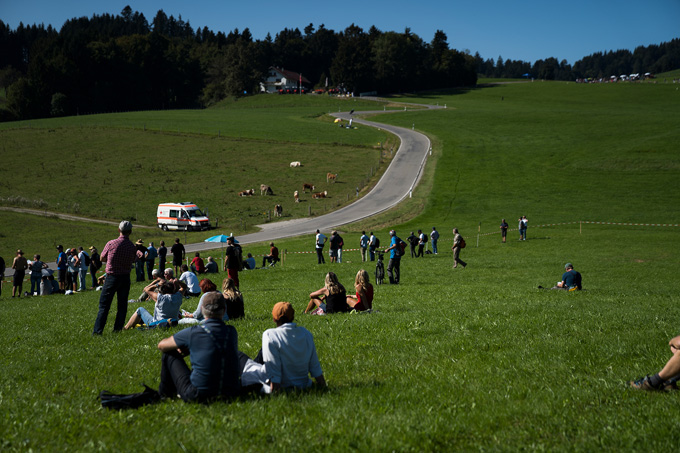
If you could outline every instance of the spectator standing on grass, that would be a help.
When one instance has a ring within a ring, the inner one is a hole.
[[[362,262],[366,262],[367,260],[367,253],[369,241],[369,237],[366,235],[365,231],[362,231],[362,234],[360,238],[360,244],[359,242],[362,261]]]
[[[79,265],[77,253],[75,247],[67,250],[68,260],[68,270],[67,283],[68,289],[74,292],[77,291],[78,280],[79,272]]]
[[[154,268],[155,262],[156,257],[157,258],[158,254],[157,250],[154,246],[154,242],[150,242],[147,248],[147,251],[145,256],[146,268],[149,281],[152,279],[152,272]],[[161,266],[159,269],[163,269]]]
[[[194,297],[200,297],[201,291],[198,278],[194,273],[190,272],[188,266],[182,263],[181,268],[182,273],[179,278],[179,281],[183,282],[187,287],[187,296]]]
[[[67,256],[63,249],[63,245],[58,245],[57,248],[58,252],[58,256],[56,260],[57,267],[58,271],[58,275],[59,287],[61,291],[66,291],[67,262]]]
[[[120,236],[116,239],[109,241],[105,246],[101,255],[101,260],[106,263],[106,276],[99,300],[99,308],[92,335],[102,335],[114,295],[117,295],[117,312],[114,324],[113,331],[120,331],[124,327],[126,315],[130,285],[130,275],[131,267],[137,258],[135,245],[130,241],[129,237],[132,231],[132,224],[128,221],[122,221],[119,225]]]
[[[171,248],[171,253],[173,256],[173,263],[175,274],[179,274],[180,268],[184,261],[186,252],[184,246],[180,243],[180,239],[176,237],[175,243]]]
[[[411,230],[410,235],[407,239],[407,241],[409,245],[411,257],[414,258],[417,256],[416,252],[416,248],[419,242],[419,238],[415,235],[413,231],[412,232]]]
[[[325,260],[323,254],[323,248],[325,244],[327,238],[317,228],[315,239],[315,247],[317,255],[318,260],[318,264],[325,264]]]
[[[416,254],[416,257],[420,256],[421,257],[425,256],[424,255],[424,247],[427,242],[427,237],[419,228],[418,233],[418,240],[419,238],[418,246],[418,250]]]
[[[191,269],[194,273],[198,274],[202,274],[205,273],[205,265],[203,260],[200,256],[200,252],[195,252],[195,256],[191,262]]]
[[[202,323],[183,330],[160,341],[157,348],[163,352],[159,392],[162,397],[173,398],[178,395],[186,402],[207,402],[216,397],[234,397],[240,393],[238,347],[238,339],[236,330],[233,326],[225,324],[222,320],[225,309],[225,301],[223,295],[213,291],[204,299],[201,309],[205,319]],[[186,354],[190,355],[192,370],[189,369],[184,359]]]
[[[336,235],[338,239],[337,260],[338,263],[342,263],[342,254],[344,245],[344,241],[341,235],[340,234],[336,232]]]
[[[166,263],[167,253],[167,248],[164,241],[160,241],[160,246],[157,250],[159,261],[159,265],[158,269],[162,271],[164,271]]]
[[[265,263],[268,262],[271,264],[275,263],[280,260],[279,259],[279,251],[277,247],[275,246],[273,242],[270,242],[270,251],[269,255],[265,255],[263,256],[262,267],[265,267]]]
[[[102,267],[102,263],[98,252],[96,247],[92,246],[89,248],[90,252],[90,264],[89,269],[92,279],[92,289],[95,289],[97,286],[97,278],[96,274],[98,270]]]
[[[340,239],[337,231],[333,231],[329,240],[330,244],[329,250],[330,262],[332,263],[338,263],[338,251]]]
[[[32,262],[29,267],[31,271],[31,295],[35,294],[40,295],[41,293],[41,289],[40,287],[42,279],[42,270],[48,268],[47,264],[40,260],[40,255],[36,254]]]
[[[678,389],[676,382],[680,379],[680,336],[676,336],[668,342],[672,356],[665,365],[662,370],[652,376],[648,375],[639,379],[628,383],[630,387],[640,390],[659,391],[669,391]]]
[[[145,257],[147,253],[147,249],[144,245],[142,239],[140,239],[135,243],[137,251],[137,261],[135,262],[136,278],[136,282],[141,282],[145,281],[145,268],[144,270]]]
[[[506,243],[506,238],[508,229],[508,225],[505,219],[502,219],[500,226],[500,229],[502,237],[502,242],[505,243]]]
[[[523,232],[523,240],[526,240],[527,238],[527,232],[528,224],[528,220],[526,216],[522,216]]]
[[[390,259],[388,263],[387,272],[390,284],[399,284],[400,280],[401,241],[396,234],[396,230],[391,230],[390,233],[391,240],[390,245],[385,251],[385,253],[390,252]]]
[[[432,245],[432,250],[434,254],[438,254],[438,252],[437,243],[439,238],[439,234],[435,227],[432,227],[432,232],[430,233],[430,237]]]
[[[454,239],[452,248],[453,252],[453,268],[456,268],[460,263],[464,269],[467,265],[467,263],[460,259],[460,252],[463,247],[464,239],[459,233],[457,228],[453,228]]]
[[[372,233],[374,232],[370,232],[369,244],[370,260],[371,261],[375,261],[375,251],[379,246],[379,239]]]
[[[91,261],[90,257],[84,250],[82,246],[78,248],[78,258],[79,274],[80,284],[79,291],[86,291],[86,279],[89,268]]]
[[[0,297],[2,294],[2,282],[4,278],[4,274],[6,269],[6,264],[3,258],[0,255]]]
[[[242,258],[240,250],[235,243],[235,238],[231,236],[227,238],[227,246],[225,252],[225,258],[224,269],[227,273],[228,277],[232,279],[237,287],[239,287],[239,271],[242,266]]]

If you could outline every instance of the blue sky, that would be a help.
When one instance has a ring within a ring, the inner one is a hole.
[[[195,28],[206,26],[216,32],[248,28],[256,39],[263,39],[269,31],[273,36],[284,28],[303,28],[311,22],[339,32],[353,23],[367,30],[373,25],[383,31],[402,31],[407,27],[426,41],[431,41],[436,30],[441,29],[447,34],[450,48],[479,52],[484,59],[499,58],[529,61],[554,57],[572,63],[593,52],[624,49],[632,50],[639,45],[657,44],[680,37],[680,0],[573,0],[562,2],[551,0],[487,0],[483,1],[439,0],[430,1],[396,0],[350,0],[331,2],[301,0],[293,2],[262,0],[252,2],[227,0],[131,0],[118,2],[109,0],[0,0],[0,19],[13,29],[21,22],[25,24],[42,23],[59,29],[67,19],[104,13],[119,14],[126,5],[142,13],[150,23],[160,8],[168,15],[181,16]]]

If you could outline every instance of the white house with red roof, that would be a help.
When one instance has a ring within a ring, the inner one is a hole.
[[[295,90],[300,88],[300,85],[308,89],[311,84],[311,82],[299,73],[271,66],[268,71],[267,76],[264,81],[260,83],[261,92],[274,93],[281,92],[281,90]]]

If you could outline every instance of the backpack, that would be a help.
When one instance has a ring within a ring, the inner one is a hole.
[[[83,257],[85,266],[89,267],[91,263],[91,260],[89,255],[83,252]]]
[[[379,238],[375,237],[375,247],[376,249],[380,247],[380,242]]]
[[[459,246],[461,249],[466,247],[466,243],[463,237],[461,235],[461,240],[459,244]]]
[[[143,405],[151,404],[160,401],[160,396],[159,392],[145,385],[144,386],[145,388],[143,392],[132,394],[114,394],[106,390],[101,391],[99,397],[101,401],[102,407],[110,409],[118,409],[116,410],[137,408]]]
[[[407,246],[406,242],[405,242],[398,238],[398,248],[399,254],[400,256],[404,256],[406,251],[406,246]]]

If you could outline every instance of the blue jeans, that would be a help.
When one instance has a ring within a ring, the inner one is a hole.
[[[31,284],[31,295],[35,294],[37,292],[38,295],[40,295],[40,289],[41,275],[38,275],[34,276],[31,272],[31,278],[30,276]]]
[[[146,266],[148,278],[151,282],[152,280],[152,273],[154,268],[155,260],[147,260],[146,262]]]
[[[107,274],[100,297],[99,304],[99,309],[94,327],[93,334],[101,335],[104,329],[114,296],[117,295],[117,311],[113,329],[115,331],[121,331],[125,324],[128,303],[127,300],[129,294],[130,284],[130,274],[119,275]]]
[[[86,288],[86,279],[88,271],[87,267],[84,269],[80,268],[79,270],[80,286],[80,290],[85,292]]]
[[[437,239],[433,239],[432,241],[432,245],[433,253],[436,254],[438,253],[437,243],[438,241]]]
[[[369,249],[370,255],[370,261],[375,261],[375,249],[374,247],[370,247]]]
[[[136,280],[138,282],[140,282],[145,281],[144,274],[144,261],[139,261],[139,260],[135,262]]]
[[[153,317],[145,308],[141,307],[139,307],[136,311],[137,313],[141,318],[144,324],[148,325],[154,321]]]

